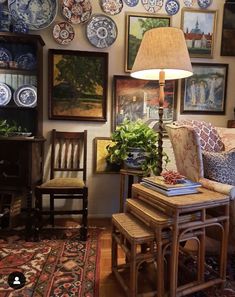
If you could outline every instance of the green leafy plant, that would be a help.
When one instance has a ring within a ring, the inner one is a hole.
[[[159,160],[157,147],[158,135],[155,131],[142,121],[140,120],[133,122],[129,120],[125,120],[120,126],[118,126],[111,136],[112,141],[116,144],[112,146],[107,146],[108,155],[106,159],[108,162],[122,165],[123,161],[127,160],[130,148],[136,148],[143,149],[146,155],[145,161],[143,163],[141,168],[143,171],[156,173],[158,161]],[[165,165],[169,162],[169,159],[165,152],[164,154],[163,152]]]
[[[15,132],[27,132],[27,130],[26,129],[21,127],[21,126],[16,124],[16,122],[12,121],[14,122],[9,122],[6,120],[0,120],[0,135],[3,136],[8,136]]]

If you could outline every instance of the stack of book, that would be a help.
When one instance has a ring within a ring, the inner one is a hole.
[[[198,193],[198,189],[201,185],[200,183],[191,181],[192,180],[186,179],[179,180],[179,182],[175,184],[169,184],[165,183],[164,178],[161,176],[150,176],[152,177],[147,177],[143,178],[141,184],[146,187],[153,190],[158,192],[167,196],[171,196],[182,195]]]

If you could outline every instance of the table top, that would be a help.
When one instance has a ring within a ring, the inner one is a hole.
[[[141,170],[127,169],[121,169],[120,172],[122,174],[128,175],[139,176],[146,176],[146,175],[145,171]]]
[[[169,197],[155,191],[147,188],[139,184],[133,184],[132,187],[133,192],[138,192],[138,193],[150,198],[152,202],[154,201],[159,202],[172,208],[178,209],[189,210],[198,208],[203,207],[215,207],[225,203],[229,203],[229,196],[216,192],[208,190],[204,188],[199,188],[199,193],[193,194],[174,196]]]

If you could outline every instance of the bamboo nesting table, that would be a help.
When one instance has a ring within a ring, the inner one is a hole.
[[[229,197],[225,195],[202,188],[200,188],[200,193],[187,195],[168,197],[157,192],[149,189],[139,184],[132,184],[132,197],[139,199],[156,207],[156,208],[172,218],[172,237],[171,246],[170,269],[170,288],[169,297],[177,297],[184,296],[191,293],[199,291],[211,286],[224,283],[226,276],[227,248],[228,243],[229,221]],[[198,256],[198,265],[197,280],[178,287],[178,261],[180,245],[180,241],[197,238],[199,243]],[[213,226],[220,228],[222,234],[221,239],[220,267],[218,276],[211,280],[206,281],[204,277],[205,267],[205,233],[207,228]],[[181,219],[186,215],[191,215],[193,219],[189,221]]]

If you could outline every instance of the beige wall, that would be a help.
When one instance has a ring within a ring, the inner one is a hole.
[[[53,24],[48,28],[36,33],[41,34],[46,44],[44,52],[44,135],[47,136],[48,132],[53,128],[66,131],[79,131],[84,129],[88,129],[88,175],[89,197],[89,215],[104,216],[109,216],[118,210],[119,196],[119,176],[103,174],[101,175],[93,174],[93,139],[96,137],[110,136],[111,130],[112,89],[112,79],[113,75],[124,75],[124,67],[125,35],[125,12],[146,12],[143,7],[140,0],[138,6],[131,8],[125,5],[123,11],[118,15],[112,17],[118,27],[118,36],[116,42],[109,48],[102,50],[109,53],[109,71],[108,92],[107,119],[107,123],[70,121],[56,121],[48,120],[48,115],[47,110],[48,106],[47,85],[48,80],[47,69],[47,51],[51,48],[57,48],[71,50],[75,50],[98,51],[98,49],[89,44],[86,38],[84,25],[75,25],[74,27],[76,34],[75,38],[69,46],[61,46],[55,42],[52,36],[52,32]],[[214,59],[192,59],[192,62],[229,63],[229,69],[227,95],[226,116],[190,116],[191,118],[207,120],[218,126],[226,126],[227,120],[233,118],[233,109],[235,106],[235,86],[234,82],[235,72],[235,57],[221,57],[220,52],[221,30],[222,26],[223,8],[224,0],[213,0],[210,10],[218,10],[217,27],[216,29]],[[172,17],[172,26],[180,27],[181,12]],[[102,13],[98,0],[92,0],[93,9],[93,13]],[[48,178],[48,149],[46,148],[45,178]],[[187,118],[188,116],[179,115],[179,99],[178,97],[177,112],[177,118]],[[171,157],[172,155],[170,148],[169,139],[164,142]],[[59,8],[55,22],[63,20],[61,16]],[[161,14],[166,14],[164,7],[158,12]],[[183,0],[180,0],[181,7],[184,7]],[[169,168],[174,168],[173,162]],[[196,4],[194,8],[199,8]]]

